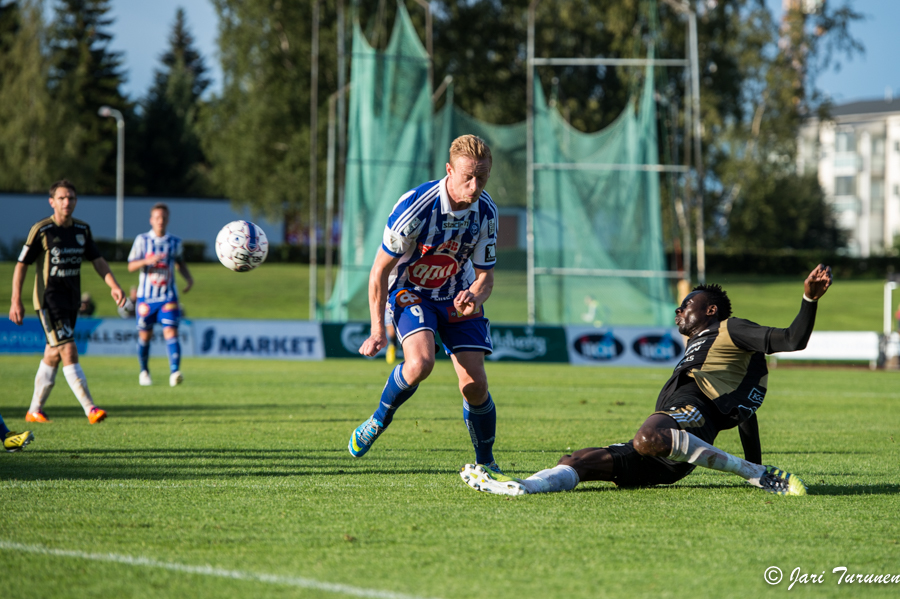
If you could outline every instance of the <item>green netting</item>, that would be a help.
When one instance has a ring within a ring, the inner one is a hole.
[[[557,324],[662,325],[671,323],[672,295],[664,275],[642,276],[664,270],[658,174],[638,167],[658,162],[653,77],[648,69],[641,94],[612,125],[600,132],[585,135],[569,126],[557,111],[548,107],[539,81],[535,82],[534,254],[536,322]],[[370,47],[358,26],[354,30],[348,153],[341,249],[342,264],[333,295],[325,307],[328,320],[368,320],[367,278],[391,208],[401,195],[422,182],[443,176],[450,141],[467,132],[481,136],[491,148],[494,164],[487,190],[500,206],[526,207],[526,125],[498,126],[478,121],[453,106],[451,89],[443,109],[433,116],[427,80],[428,58],[404,8],[400,2],[390,46],[381,54]]]
[[[333,293],[326,306],[326,319],[340,321],[369,319],[367,292],[368,274],[381,241],[387,217],[399,197],[410,189],[436,176],[431,170],[432,126],[432,106],[428,81],[428,57],[402,4],[398,2],[398,14],[390,42],[384,52],[377,52],[369,45],[357,22],[353,34],[350,103],[348,117],[348,153],[346,165],[344,210],[342,219],[341,264]]]
[[[597,133],[586,134],[573,129],[557,111],[548,108],[539,82],[535,86],[535,139],[534,244],[536,321],[544,323],[564,323],[662,325],[671,323],[672,298],[667,279],[659,272],[665,269],[660,212],[659,174],[641,167],[658,162],[653,76],[645,76],[642,94],[609,127]],[[628,273],[635,276],[607,276],[604,271],[645,271]],[[642,277],[648,270],[660,275]]]

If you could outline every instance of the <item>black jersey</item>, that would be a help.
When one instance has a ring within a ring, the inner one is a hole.
[[[28,265],[36,263],[36,273],[34,293],[34,308],[39,311],[49,305],[58,310],[78,309],[80,305],[80,277],[81,265],[84,260],[93,261],[101,256],[92,236],[89,224],[74,218],[72,226],[66,227],[57,225],[51,216],[33,225],[17,261]]]
[[[800,312],[790,327],[786,329],[762,326],[747,320],[736,318],[726,319],[695,335],[688,341],[684,357],[675,368],[672,376],[664,386],[657,400],[657,410],[663,409],[671,395],[689,385],[697,387],[699,397],[708,398],[729,421],[732,426],[748,420],[761,404],[766,395],[768,371],[764,354],[786,351],[795,351],[805,348],[815,323],[816,303],[803,300]]]

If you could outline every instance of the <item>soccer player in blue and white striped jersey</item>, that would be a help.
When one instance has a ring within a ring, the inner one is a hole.
[[[352,456],[362,456],[391,422],[395,412],[431,373],[435,359],[435,338],[438,334],[455,367],[463,399],[463,416],[475,449],[476,461],[503,477],[493,457],[496,422],[496,410],[489,392],[483,357],[492,352],[489,323],[482,306],[491,294],[496,253],[498,215],[496,205],[484,189],[489,178],[492,162],[490,148],[477,136],[466,135],[452,141],[445,178],[423,184],[401,196],[388,218],[382,242],[370,274],[369,287],[371,334],[359,350],[362,355],[373,356],[386,345],[385,307],[386,303],[406,359],[393,370],[383,390],[379,406],[373,415],[353,432],[348,446]]]
[[[158,322],[162,325],[170,364],[170,385],[174,387],[184,381],[180,369],[180,359],[181,351],[178,333],[180,310],[175,282],[176,267],[186,281],[184,292],[188,292],[194,283],[183,256],[183,247],[181,239],[166,232],[169,218],[169,207],[163,203],[157,203],[151,209],[151,231],[137,236],[128,258],[129,273],[140,269],[140,275],[135,310],[138,332],[138,354],[140,367],[139,384],[146,387],[152,384],[148,365],[150,346],[154,324]]]

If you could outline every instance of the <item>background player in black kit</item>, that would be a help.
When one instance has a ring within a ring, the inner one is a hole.
[[[81,262],[88,260],[110,288],[112,297],[120,307],[125,304],[125,295],[93,240],[89,225],[72,217],[77,203],[75,186],[65,179],[51,185],[49,202],[54,211],[52,216],[38,222],[32,227],[14,270],[9,320],[20,326],[23,322],[24,310],[21,293],[29,264],[35,263],[37,268],[34,293],[34,306],[40,317],[47,341],[45,352],[36,376],[33,399],[26,416],[27,422],[48,422],[43,406],[55,382],[58,365],[62,360],[64,376],[81,404],[91,424],[103,421],[107,412],[95,406],[79,362],[74,338],[75,324],[81,302],[80,277]]]
[[[814,326],[817,302],[832,284],[831,268],[819,264],[805,280],[800,312],[788,329],[761,326],[743,319],[731,318],[731,302],[719,285],[696,286],[676,310],[675,323],[681,333],[689,338],[684,356],[658,397],[655,412],[642,425],[632,441],[600,448],[582,449],[560,459],[556,467],[539,472],[525,480],[499,481],[480,466],[468,464],[461,471],[462,479],[475,490],[505,495],[514,495],[571,490],[581,481],[610,481],[625,487],[671,484],[690,474],[696,466],[737,474],[753,485],[773,493],[785,495],[806,495],[806,487],[799,478],[772,466],[762,466],[756,411],[762,403],[767,389],[766,354],[804,349]],[[718,432],[738,426],[746,461],[712,446]]]

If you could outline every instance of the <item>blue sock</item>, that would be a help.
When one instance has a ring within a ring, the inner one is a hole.
[[[138,339],[138,356],[140,368],[141,371],[149,370],[148,368],[148,364],[150,349],[150,341],[145,341],[139,338]]]
[[[10,429],[6,426],[4,421],[3,420],[1,415],[0,418],[0,440],[2,440],[10,431]]]
[[[496,410],[490,394],[488,394],[488,401],[478,406],[471,406],[464,399],[463,408],[463,414],[476,454],[476,463],[481,464],[488,464],[494,461],[492,450],[495,439],[496,427]]]
[[[414,394],[419,385],[410,386],[402,376],[402,368],[403,364],[401,363],[393,369],[383,390],[379,406],[373,416],[377,420],[386,428],[392,421],[395,411],[407,400]]]
[[[180,364],[181,350],[178,335],[174,337],[166,340],[166,346],[170,364],[170,372],[174,373],[180,369]]]

